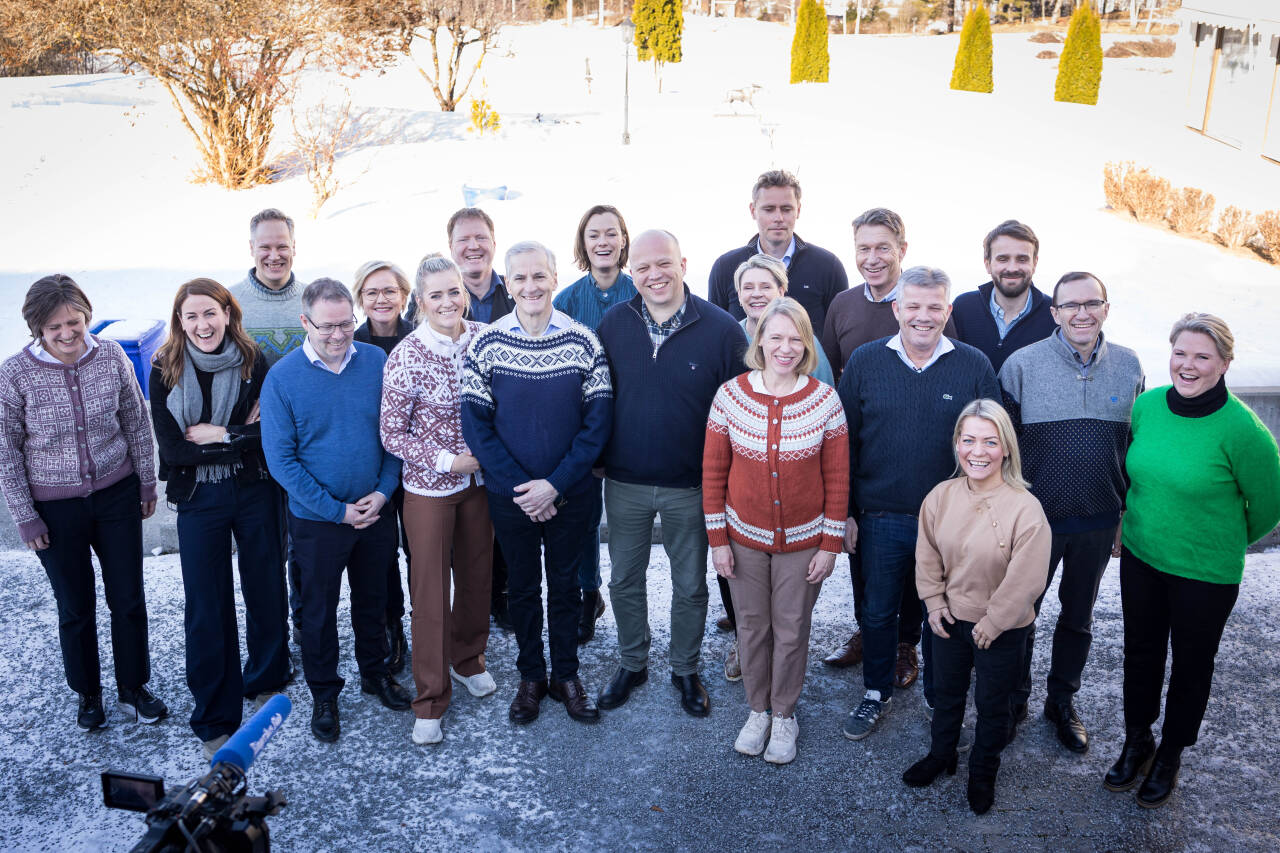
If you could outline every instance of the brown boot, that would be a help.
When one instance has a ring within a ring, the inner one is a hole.
[[[822,659],[824,664],[837,668],[847,668],[861,663],[863,659],[863,648],[861,631],[853,634],[847,642]]]
[[[914,646],[899,642],[897,649],[897,658],[895,667],[894,684],[897,689],[905,689],[915,682],[919,673],[919,668],[917,652]]]

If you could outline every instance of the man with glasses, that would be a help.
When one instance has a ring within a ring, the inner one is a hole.
[[[384,354],[377,346],[354,342],[354,303],[348,288],[333,279],[321,278],[303,291],[301,322],[307,337],[301,347],[280,360],[267,376],[260,400],[263,446],[269,468],[288,494],[288,523],[301,582],[301,642],[304,673],[314,701],[311,729],[317,740],[336,741],[340,731],[336,700],[345,682],[338,674],[336,614],[343,570],[347,570],[351,596],[351,616],[362,691],[376,696],[388,709],[408,710],[412,698],[389,674],[385,660],[388,651],[385,633],[386,567],[396,546],[394,514],[387,501],[399,482],[400,461],[381,447],[378,428]]]
[[[1067,749],[1082,754],[1088,747],[1087,732],[1073,705],[1090,647],[1093,606],[1110,557],[1119,556],[1120,526],[1126,488],[1123,464],[1129,440],[1131,407],[1144,388],[1144,375],[1135,352],[1105,340],[1101,329],[1109,313],[1106,288],[1097,276],[1084,272],[1069,272],[1054,287],[1051,312],[1057,328],[1049,337],[1009,355],[999,374],[1004,401],[1018,429],[1024,475],[1050,521],[1053,535],[1046,592],[1060,561],[1064,567],[1058,593],[1061,609],[1054,632],[1044,714],[1055,726],[1058,739]],[[1029,631],[1021,681],[1012,697],[1013,729],[1025,717],[1031,688],[1030,672],[1035,631]],[[1034,604],[1038,615],[1045,593]]]

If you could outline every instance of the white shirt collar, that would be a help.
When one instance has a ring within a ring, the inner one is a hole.
[[[504,331],[524,336],[529,336],[519,322],[516,312],[513,311],[494,321],[492,325]],[[548,324],[542,335],[566,329],[574,322],[572,318],[558,310],[553,310]]]
[[[765,385],[763,379],[763,372],[760,370],[751,370],[748,374],[748,383],[753,391],[762,395],[771,395],[775,397],[783,397],[794,393],[804,387],[807,383],[809,377],[805,374],[797,374],[796,381],[793,387],[789,390],[781,394],[770,391]]]
[[[472,337],[470,324],[464,320],[462,332],[456,341],[449,337],[434,330],[425,320],[415,331],[418,336],[429,349],[441,355],[451,357],[466,349]]]
[[[311,364],[322,369],[335,374],[341,374],[346,368],[356,353],[355,343],[353,341],[345,354],[342,362],[336,370],[332,370],[320,357],[312,345],[309,338],[305,338],[302,347],[304,354]]]
[[[915,372],[922,373],[935,363],[941,356],[955,349],[954,345],[948,337],[942,335],[933,353],[929,359],[923,366],[917,367],[906,352],[901,339],[901,331],[897,334],[888,340],[886,346],[897,352],[901,360]]]
[[[45,350],[39,340],[35,340],[28,348],[31,355],[41,362],[56,364],[65,364],[63,362]],[[91,334],[85,334],[86,348],[85,352],[77,359],[76,364],[84,360],[98,345],[95,337]]]

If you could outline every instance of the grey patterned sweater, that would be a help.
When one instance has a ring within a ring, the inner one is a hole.
[[[254,340],[265,357],[269,369],[288,353],[302,345],[306,335],[301,324],[302,304],[301,297],[306,284],[292,274],[288,285],[278,291],[273,291],[261,284],[251,269],[245,279],[229,289],[243,311],[243,327]]]

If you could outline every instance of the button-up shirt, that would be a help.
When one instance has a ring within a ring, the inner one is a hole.
[[[682,324],[688,303],[687,294],[679,309],[666,320],[660,323],[654,320],[645,303],[641,300],[641,315],[646,325],[653,347],[653,351],[655,355],[661,346]]]
[[[1073,362],[1083,378],[1088,379],[1091,368],[1095,365],[1098,353],[1103,339],[1101,330],[1088,359],[1084,359],[1080,354],[1063,336],[1061,328],[1057,328],[1052,336],[1055,341],[1073,358]]]
[[[523,336],[530,336],[521,324],[517,312],[513,311],[500,318],[492,324],[497,328]],[[572,318],[560,311],[553,310],[547,326],[541,334],[545,335],[566,328],[574,322]]]
[[[1006,314],[1004,310],[996,301],[997,288],[993,286],[989,303],[989,308],[994,319],[1000,339],[1004,340],[1011,328],[1030,312],[1032,302],[1030,288],[1026,292],[1026,298],[1023,309],[1014,317],[1006,322]]]
[[[38,340],[32,343],[28,348],[32,355],[37,359],[46,363],[59,364],[63,364],[62,361],[51,354],[44,349],[41,342]],[[99,345],[93,335],[87,334],[84,337],[86,345],[85,352],[79,357],[75,363],[82,361]]]
[[[898,281],[887,295],[882,298],[877,299],[872,292],[872,288],[869,284],[865,284],[864,289],[864,294],[868,302],[877,303],[891,302],[896,300],[899,295],[901,285]]]
[[[348,365],[356,353],[356,348],[354,342],[350,344],[341,363],[336,370],[331,368],[319,355],[310,342],[309,338],[305,338],[302,347],[304,354],[312,365],[336,374],[341,374]]]
[[[941,337],[933,353],[924,365],[917,367],[906,352],[900,333],[890,338],[885,346],[897,352],[901,360],[916,373],[922,373],[935,363],[941,356],[955,349],[954,344],[945,335]]]
[[[491,272],[490,285],[484,296],[477,299],[473,296],[470,301],[470,310],[472,318],[478,322],[489,323],[492,316],[494,295],[498,286],[498,277]]]

